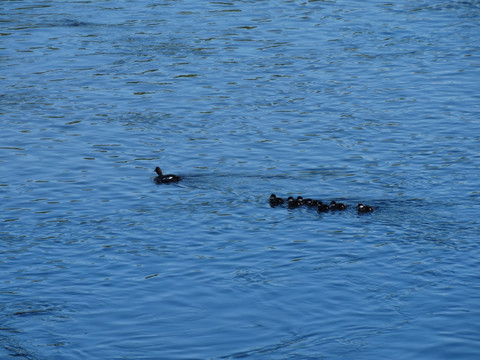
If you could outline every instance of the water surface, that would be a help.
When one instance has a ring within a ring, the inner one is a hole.
[[[477,359],[480,346],[479,246],[480,92],[480,10],[478,1],[381,2],[331,1],[94,1],[46,1],[4,1],[0,7],[0,167],[0,272],[0,357],[7,359],[420,359]],[[269,208],[270,193],[343,201],[350,206],[345,212],[320,214],[308,209]],[[155,185],[153,169],[158,165],[185,178],[177,185]],[[358,215],[354,208],[359,201],[376,207],[372,214]]]

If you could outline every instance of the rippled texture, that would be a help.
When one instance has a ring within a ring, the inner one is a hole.
[[[224,1],[2,1],[0,7],[0,167],[0,272],[0,357],[7,359],[430,359],[477,359],[480,346],[479,230],[480,110],[480,4],[476,1]],[[351,206],[344,212],[322,214],[306,209],[269,208],[269,194],[311,196],[325,200],[340,199]],[[153,169],[158,165],[185,178],[179,185],[155,185]],[[359,215],[353,208],[360,201],[376,207],[374,213]]]

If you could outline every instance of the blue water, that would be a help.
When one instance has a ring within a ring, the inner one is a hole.
[[[163,0],[113,1],[16,0],[0,2],[0,359],[480,359],[480,3],[476,1],[223,1]],[[270,193],[343,201],[351,206],[344,212],[322,214],[306,209],[269,208]],[[153,169],[156,165],[185,178],[177,185],[155,185]],[[374,213],[359,215],[353,207],[360,201],[376,207]]]

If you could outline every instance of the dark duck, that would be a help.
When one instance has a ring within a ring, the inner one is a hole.
[[[374,211],[372,210],[374,210],[372,206],[361,204],[363,203],[359,203],[357,206],[357,209],[359,213],[369,213]]]
[[[299,207],[305,205],[305,201],[303,197],[301,196],[297,196],[296,203],[297,201],[297,204]]]
[[[293,209],[298,207],[302,205],[301,201],[302,199],[299,201],[298,199],[294,199],[294,198],[290,196],[287,200],[287,205],[289,209]]]
[[[319,200],[308,198],[304,200],[304,202],[307,207],[314,208],[323,203]]]
[[[269,199],[269,203],[271,207],[274,207],[279,206],[284,204],[284,199],[278,197],[274,194],[271,194],[270,198]]]
[[[317,211],[321,213],[327,212],[329,211],[329,207],[328,205],[323,203],[320,201],[318,201],[317,206]]]
[[[166,184],[179,182],[181,180],[180,176],[171,174],[167,174],[165,175],[163,174],[161,169],[157,166],[154,170],[157,174],[157,175],[154,180],[156,184]]]
[[[347,209],[347,207],[346,205],[342,203],[338,203],[334,201],[332,201],[329,206],[329,209],[332,210],[343,210]]]

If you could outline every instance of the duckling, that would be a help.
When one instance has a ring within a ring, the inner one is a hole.
[[[305,205],[305,201],[302,196],[297,196],[296,202],[297,200],[298,206],[300,206]]]
[[[308,207],[312,207],[316,205],[314,205],[314,200],[310,198],[308,198],[304,200],[304,204]]]
[[[367,213],[375,211],[373,210],[375,209],[371,206],[362,204],[363,203],[359,203],[357,206],[357,209],[359,213]]]
[[[330,204],[329,208],[332,210],[343,210],[347,209],[347,205],[346,205],[343,203],[337,203],[336,201],[332,201]]]
[[[290,196],[287,200],[287,205],[289,209],[293,209],[298,207],[301,206],[299,203],[298,199],[294,199],[294,198]]]
[[[328,212],[330,208],[329,207],[328,205],[323,203],[320,201],[318,201],[317,206],[317,211],[321,213]]]
[[[275,207],[281,205],[283,205],[285,201],[284,200],[284,199],[278,197],[274,194],[271,194],[270,199],[269,197],[269,202],[271,207]]]

